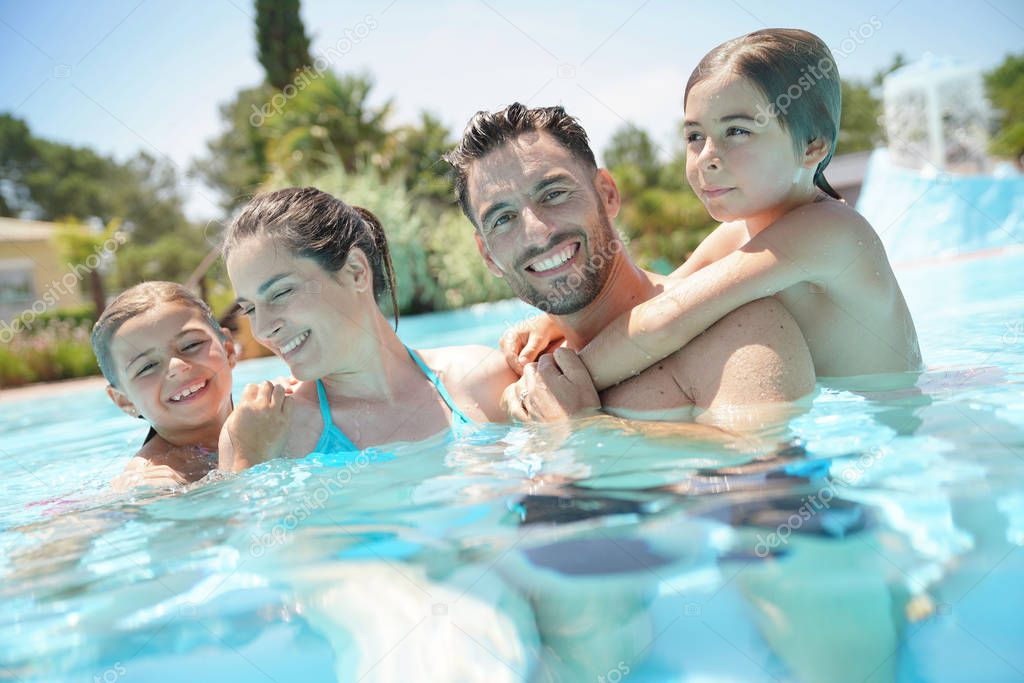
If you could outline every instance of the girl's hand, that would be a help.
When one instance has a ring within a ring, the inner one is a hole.
[[[168,465],[153,465],[143,458],[133,458],[122,473],[115,477],[111,482],[111,486],[114,491],[120,493],[136,488],[144,487],[157,488],[175,488],[189,483],[183,475]]]
[[[301,383],[301,382],[292,376],[280,376],[271,380],[270,380],[273,384],[282,386],[285,390],[285,395],[292,395]]]
[[[525,366],[529,363],[536,361],[540,354],[551,347],[561,345],[564,339],[551,317],[545,314],[541,314],[525,320],[506,330],[499,343],[508,365],[517,374],[522,376]]]
[[[285,386],[265,381],[258,384],[248,384],[243,391],[239,402],[234,408],[225,425],[234,450],[231,469],[236,472],[281,456],[283,452],[291,420],[293,400],[286,397]]]

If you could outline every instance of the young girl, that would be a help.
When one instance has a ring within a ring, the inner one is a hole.
[[[228,331],[217,324],[208,306],[185,287],[169,282],[144,282],[121,293],[104,311],[92,330],[91,342],[102,373],[109,383],[106,394],[124,413],[148,421],[152,427],[142,447],[111,485],[120,491],[137,485],[165,486],[195,482],[217,466],[216,451],[220,431],[232,409],[232,369],[236,363],[236,352]]]
[[[579,353],[599,391],[636,374],[677,350],[732,310],[764,296],[775,296],[794,316],[806,338],[819,377],[844,377],[881,373],[914,373],[922,367],[915,326],[877,234],[862,216],[844,203],[822,175],[837,145],[840,110],[840,84],[835,63],[826,45],[812,33],[790,29],[767,29],[727,41],[706,55],[691,75],[684,92],[687,180],[710,214],[723,223],[701,243],[690,258],[672,276],[673,286],[617,319]],[[552,321],[545,315],[507,333],[501,344],[510,365],[517,370],[558,339]]]

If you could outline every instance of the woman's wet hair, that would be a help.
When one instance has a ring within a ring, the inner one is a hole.
[[[829,152],[816,168],[813,181],[815,186],[838,200],[842,196],[829,185],[823,173],[830,161],[837,145],[841,108],[841,88],[837,65],[827,45],[814,34],[799,29],[763,29],[728,41],[712,49],[700,62],[691,74],[684,91],[684,107],[691,89],[700,82],[723,73],[731,72],[748,80],[763,93],[769,104],[763,115],[775,117],[783,129],[788,131],[798,152],[802,153],[805,145],[819,137],[829,142]]]
[[[372,271],[374,295],[379,305],[388,293],[397,328],[398,311],[393,264],[384,230],[378,219],[368,210],[350,205],[314,187],[284,189],[258,195],[247,203],[229,229],[221,252],[226,260],[232,248],[250,237],[266,236],[295,255],[315,260],[324,270],[333,274],[341,270],[352,248],[357,247],[366,255]]]
[[[204,321],[223,344],[227,339],[220,326],[214,318],[210,307],[192,291],[177,283],[161,281],[148,281],[136,285],[126,290],[116,297],[104,310],[94,325],[91,334],[91,344],[101,372],[111,386],[118,388],[117,371],[110,348],[113,337],[125,322],[152,309],[159,304],[180,304],[196,309],[202,316]]]

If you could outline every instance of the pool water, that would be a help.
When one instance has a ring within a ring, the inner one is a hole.
[[[113,495],[107,486],[141,442],[145,429],[92,389],[1,407],[0,681],[269,681],[522,680],[617,681],[1007,681],[1024,679],[1024,324],[1024,250],[1010,248],[984,258],[965,258],[896,269],[917,324],[928,367],[915,389],[861,394],[821,385],[808,411],[758,438],[699,439],[682,427],[596,418],[566,427],[485,426],[451,444],[439,440],[343,460],[274,462],[179,493]],[[399,333],[412,347],[490,341],[528,309],[505,301],[456,313],[403,319]],[[284,373],[276,358],[241,362],[234,377],[236,395],[246,383]]]

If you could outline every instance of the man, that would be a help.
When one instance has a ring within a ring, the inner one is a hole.
[[[456,192],[463,211],[476,228],[476,243],[491,273],[507,281],[520,298],[554,316],[565,338],[565,346],[527,366],[520,381],[506,389],[504,401],[511,416],[520,419],[558,420],[603,408],[619,415],[650,419],[676,419],[690,415],[694,409],[712,409],[790,401],[811,392],[814,382],[813,364],[805,341],[793,317],[773,298],[762,299],[738,308],[685,347],[633,378],[597,395],[586,369],[575,353],[615,318],[663,290],[666,278],[635,266],[611,225],[620,208],[619,192],[608,170],[598,168],[583,128],[559,106],[529,109],[517,102],[496,113],[479,112],[468,125],[459,146],[445,157],[455,170]]]

